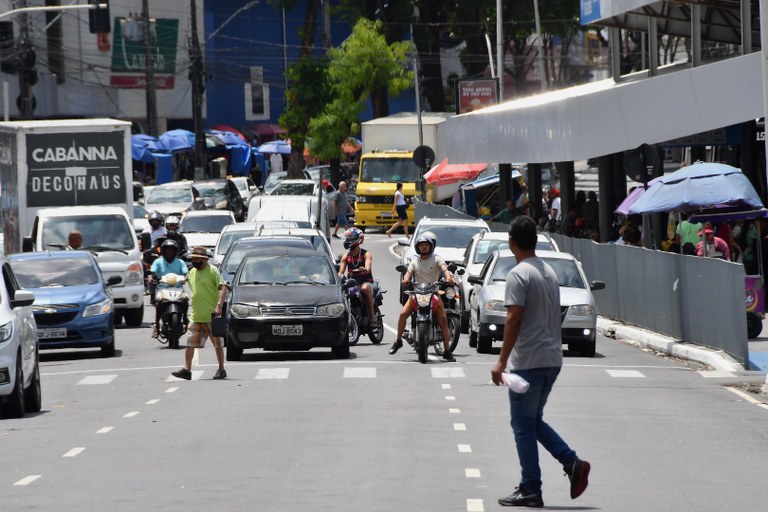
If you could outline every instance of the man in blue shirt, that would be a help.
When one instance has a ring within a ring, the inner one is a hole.
[[[165,240],[161,246],[161,253],[162,257],[155,260],[151,267],[150,272],[159,279],[166,275],[171,273],[183,276],[187,275],[188,269],[185,263],[177,258],[179,250],[177,243],[172,240]],[[155,322],[152,337],[159,338],[159,323],[162,307],[162,300],[156,298],[155,305],[156,311]],[[160,287],[166,286],[161,283]]]

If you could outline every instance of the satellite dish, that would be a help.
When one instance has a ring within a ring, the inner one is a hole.
[[[435,160],[435,153],[431,147],[423,145],[416,148],[413,152],[413,156],[412,158],[418,167],[423,168],[430,168]]]
[[[660,175],[661,167],[661,163],[656,147],[648,144],[644,144],[633,150],[625,151],[624,156],[624,161],[625,173],[631,180],[645,184],[654,177]]]

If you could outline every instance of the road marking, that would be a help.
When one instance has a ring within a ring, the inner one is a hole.
[[[609,370],[605,370],[611,377],[620,378],[645,378],[645,375],[640,372],[636,370],[613,370],[607,369]]]
[[[445,399],[449,401],[455,401],[455,396],[446,396]]]
[[[438,367],[434,368],[431,368],[431,374],[433,378],[464,378],[465,374],[463,368],[451,367]]]
[[[103,427],[97,431],[95,432],[98,434],[104,434],[108,433],[114,429],[114,427],[110,426],[106,426],[108,427]]]
[[[170,387],[164,392],[169,393],[173,393],[179,389],[178,387]]]
[[[467,444],[458,444],[458,451],[461,453],[470,453],[472,452],[471,445]]]
[[[459,414],[461,412],[459,408],[449,408],[449,413],[454,414]]]
[[[191,372],[192,375],[191,380],[200,380],[203,374],[204,374],[204,370],[196,370]],[[171,375],[166,378],[166,382],[174,382],[183,381],[187,379],[180,379],[172,375]]]
[[[466,499],[467,512],[484,512],[484,505],[482,499]]]
[[[18,481],[13,484],[15,486],[25,486],[33,482],[41,477],[43,475],[30,475]]]
[[[442,388],[443,390],[447,390],[452,389],[451,386],[451,384],[442,384]]]
[[[466,425],[463,423],[454,423],[453,426],[454,430],[457,431],[466,431]]]
[[[290,368],[262,368],[259,369],[255,378],[256,380],[275,379],[287,379],[289,376]]]
[[[725,388],[743,399],[751,404],[756,405],[764,409],[768,409],[768,404],[756,398],[745,392],[740,389],[729,386],[726,386]]]
[[[153,399],[148,401],[144,404],[149,405],[153,405],[159,402],[161,400],[159,399]]]
[[[131,418],[136,416],[141,412],[137,411],[131,411],[133,412],[129,412],[124,415],[123,414],[123,418]]]
[[[466,478],[480,478],[481,476],[480,470],[476,468],[465,468],[465,474]]]
[[[735,373],[727,371],[716,370],[714,371],[700,371],[696,372],[702,377],[705,378],[731,378],[735,377]]]
[[[377,372],[375,367],[364,368],[356,368],[344,367],[343,378],[376,378]]]
[[[116,374],[110,374],[108,375],[92,375],[85,377],[78,382],[77,381],[77,385],[102,385],[111,383],[117,376]]]
[[[63,457],[74,457],[78,455],[84,451],[86,447],[75,447],[70,450],[63,455]]]
[[[382,323],[383,327],[390,332],[396,336],[397,335],[397,331],[396,329],[391,327],[385,323]]]

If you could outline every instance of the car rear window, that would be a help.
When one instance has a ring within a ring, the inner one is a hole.
[[[482,231],[488,231],[479,226],[447,226],[426,226],[422,227],[416,237],[426,231],[430,231],[436,235],[437,239],[437,247],[456,247],[465,248],[469,243],[474,235]]]
[[[269,195],[313,195],[314,183],[289,183],[281,182]]]
[[[205,216],[187,216],[183,218],[180,226],[179,231],[183,233],[193,233],[197,232],[204,233],[212,233],[221,232],[225,226],[234,224],[233,218],[228,215],[207,215]]]
[[[52,260],[46,258],[24,261],[12,261],[11,266],[21,287],[28,288],[62,287],[98,284],[99,276],[87,258],[64,258]]]

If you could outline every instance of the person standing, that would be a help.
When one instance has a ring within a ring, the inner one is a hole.
[[[391,233],[397,228],[402,226],[406,237],[408,237],[408,225],[407,206],[408,204],[402,191],[403,186],[402,182],[397,182],[393,202],[392,214],[397,213],[398,217],[398,221],[386,231],[387,236],[391,238]]]
[[[283,160],[281,155],[277,153],[273,153],[270,157],[269,162],[270,160],[270,173],[282,172],[283,168]]]
[[[185,353],[185,366],[181,369],[171,373],[175,377],[191,381],[191,366],[195,348],[204,347],[207,338],[211,338],[215,351],[218,363],[218,369],[212,379],[227,379],[227,373],[224,367],[224,352],[220,338],[212,336],[212,316],[221,316],[223,303],[227,296],[227,286],[216,268],[208,264],[208,254],[206,248],[199,246],[194,246],[191,252],[191,260],[193,268],[189,273],[188,284],[191,291],[191,308],[188,341]]]
[[[521,469],[521,481],[513,494],[497,501],[503,506],[543,507],[541,474],[537,443],[541,443],[548,452],[561,463],[570,480],[570,495],[573,500],[581,495],[587,487],[590,464],[580,459],[562,438],[543,419],[544,407],[562,366],[562,353],[559,284],[555,271],[535,254],[537,231],[535,222],[529,216],[517,216],[509,227],[509,246],[518,263],[507,275],[504,302],[507,312],[503,333],[503,342],[498,361],[491,370],[492,381],[498,386],[502,381],[502,374],[509,365],[511,371],[526,380],[530,386],[527,392],[520,394],[509,389],[511,422]]]
[[[346,215],[350,212],[350,206],[346,192],[348,188],[345,181],[341,181],[339,184],[339,188],[333,199],[334,207],[336,215],[336,225],[332,236],[339,239],[338,232],[341,227],[343,232],[347,230],[349,223]]]

